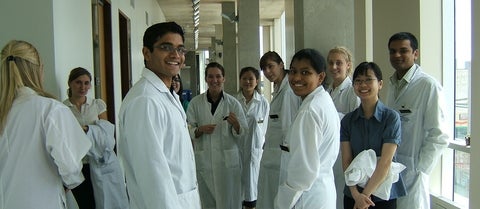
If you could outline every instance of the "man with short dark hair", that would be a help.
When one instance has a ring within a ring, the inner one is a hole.
[[[415,62],[419,55],[418,46],[418,42],[413,34],[406,32],[401,32],[393,35],[389,40],[388,46],[390,57],[390,62],[392,66],[397,71],[390,77],[390,87],[388,91],[386,104],[400,113],[402,124],[402,143],[397,150],[397,160],[407,167],[402,173],[407,189],[407,196],[401,197],[397,199],[397,208],[402,209],[430,209],[429,184],[429,176],[435,166],[438,159],[448,144],[448,135],[445,133],[446,127],[444,115],[445,114],[442,87],[433,77],[425,73]]]
[[[197,184],[194,156],[186,121],[186,115],[177,95],[169,91],[174,76],[178,74],[184,64],[186,49],[184,45],[184,33],[181,27],[172,21],[153,25],[146,30],[143,39],[144,46],[142,50],[145,64],[140,80],[130,89],[121,106],[119,118],[120,125],[120,137],[118,141],[118,155],[124,168],[131,209],[200,209],[200,201]]]

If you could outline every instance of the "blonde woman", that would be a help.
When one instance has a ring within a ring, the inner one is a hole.
[[[90,148],[91,144],[71,112],[66,106],[54,99],[52,95],[43,90],[43,66],[38,52],[34,46],[24,41],[12,40],[1,50],[0,85],[0,201],[1,208],[11,208],[34,209],[40,208],[61,209],[65,208],[65,191],[72,189],[80,184],[84,179],[81,173],[82,167],[81,160]]]
[[[352,73],[353,58],[350,51],[346,47],[338,46],[330,50],[327,57],[328,70],[333,80],[331,84],[328,86],[327,90],[332,98],[340,119],[346,114],[356,109],[360,104],[360,100],[355,93],[350,76]],[[333,168],[334,172],[337,197],[337,208],[343,208],[343,190],[345,183],[341,160],[341,150]]]

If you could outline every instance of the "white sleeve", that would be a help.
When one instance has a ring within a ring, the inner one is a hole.
[[[53,159],[58,168],[58,171],[62,179],[63,183],[66,187],[71,189],[79,185],[84,179],[84,178],[81,172],[83,165],[81,161],[91,147],[91,144],[72,112],[65,106],[56,108],[48,114],[45,122],[46,148],[48,152]]]

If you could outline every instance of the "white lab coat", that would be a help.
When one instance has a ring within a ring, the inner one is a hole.
[[[295,95],[289,85],[287,75],[283,79],[277,92],[274,92],[272,100],[270,104],[270,108],[267,131],[265,137],[265,142],[262,157],[260,164],[260,170],[258,184],[258,189],[257,208],[262,209],[273,209],[274,205],[274,199],[279,187],[279,177],[280,171],[281,151],[280,147],[288,129],[289,129],[301,104],[301,98]]]
[[[398,97],[394,98],[395,86],[391,84],[387,96],[386,105],[400,112],[402,127],[402,143],[397,150],[397,160],[408,168],[402,174],[407,190],[408,195],[397,199],[397,207],[400,209],[408,208],[425,209],[430,209],[429,184],[429,176],[436,163],[443,151],[448,146],[448,135],[444,132],[447,130],[444,116],[445,112],[444,108],[445,106],[441,85],[432,77],[424,73],[419,65],[415,64],[408,70],[413,72],[413,77],[405,87],[399,91]],[[397,79],[395,75],[390,79]]]
[[[92,146],[87,155],[89,156],[90,172],[95,201],[95,205],[97,209],[129,209],[128,200],[123,173],[116,155],[114,151],[115,142],[114,135],[115,126],[107,120],[96,120],[93,125],[89,125],[89,130],[86,135],[91,139]]]
[[[203,209],[209,209],[213,208],[222,209],[240,209],[243,198],[241,194],[242,189],[241,186],[241,162],[240,147],[243,142],[239,141],[245,132],[247,125],[245,115],[240,103],[235,97],[223,92],[223,96],[213,116],[211,113],[211,103],[208,102],[206,93],[201,94],[193,98],[189,104],[187,111],[187,116],[190,127],[190,132],[194,145],[196,164],[197,162],[197,176],[199,183],[199,190]],[[212,134],[203,134],[199,138],[195,138],[194,132],[197,127],[208,124],[217,124]],[[227,122],[224,117],[228,116],[230,112],[234,112],[240,124],[240,132],[237,134],[232,125]]]
[[[358,108],[361,102],[357,95],[355,94],[351,79],[347,76],[344,80],[339,86],[334,89],[332,85],[328,86],[327,92],[329,92],[331,96],[337,111],[339,113],[340,119],[346,114]]]
[[[329,92],[341,120],[344,115],[354,110],[359,106],[361,102],[357,95],[355,94],[351,79],[347,76],[340,85],[333,89],[333,83],[328,87],[327,92]],[[344,174],[343,169],[341,155],[341,149],[333,168],[335,179],[335,184],[337,192],[337,208],[344,208],[343,203],[343,198],[344,196],[343,191],[345,184]]]
[[[242,183],[244,191],[244,201],[252,201],[257,200],[257,192],[258,178],[260,166],[260,161],[263,151],[262,147],[265,140],[265,135],[268,123],[269,105],[267,100],[259,93],[255,91],[252,99],[247,106],[245,98],[241,92],[237,96],[237,98],[240,102],[246,115],[248,127],[244,135],[241,140],[242,144],[242,160],[243,162]]]
[[[90,148],[91,144],[75,118],[69,108],[56,100],[40,96],[29,87],[22,87],[17,90],[17,95],[7,118],[6,125],[3,133],[0,137],[0,209],[66,209],[64,186],[71,189],[79,185],[85,179],[81,173],[82,165],[81,160]]]
[[[193,150],[188,131],[185,113],[177,95],[170,92],[168,87],[150,70],[144,69],[140,80],[130,89],[121,106],[119,115],[120,137],[117,141],[118,156],[124,170],[131,209],[199,209],[200,207]]]
[[[331,209],[336,207],[336,196],[333,172],[332,168],[338,155],[340,143],[340,121],[334,105],[331,98],[321,85],[319,86],[304,99],[298,111],[292,126],[289,130],[283,144],[286,148],[282,150],[281,161],[280,185],[275,200],[274,209]]]

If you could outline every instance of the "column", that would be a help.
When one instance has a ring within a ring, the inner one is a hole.
[[[224,89],[227,93],[232,94],[236,94],[238,88],[237,69],[237,55],[236,32],[236,22],[233,23],[225,18],[222,18],[223,34],[223,51],[222,55],[223,61],[223,65],[225,69],[225,80]],[[229,15],[236,14],[235,9],[235,2],[222,2],[222,14]]]

